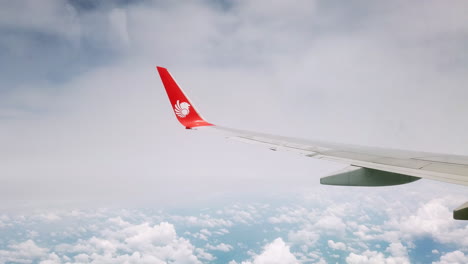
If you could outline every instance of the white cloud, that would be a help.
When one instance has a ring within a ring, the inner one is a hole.
[[[243,210],[235,209],[229,209],[224,212],[230,217],[228,218],[232,220],[232,221],[245,224],[253,222],[254,219],[251,213],[247,211]]]
[[[213,256],[202,249],[198,249],[191,244],[188,240],[178,237],[172,224],[165,222],[152,226],[147,223],[139,224],[133,224],[127,223],[122,226],[117,220],[114,225],[105,230],[102,230],[101,235],[96,234],[92,237],[86,240],[79,239],[75,242],[66,244],[61,244],[48,249],[37,246],[34,241],[30,240],[17,244],[13,244],[9,246],[8,250],[0,250],[0,263],[11,262],[26,263],[30,263],[36,260],[43,264],[48,264],[61,263],[61,258],[65,259],[66,254],[75,254],[74,261],[68,260],[67,263],[163,263],[169,262],[198,264],[201,263],[199,259],[208,260],[214,260]]]
[[[276,238],[272,243],[268,244],[264,247],[264,251],[259,255],[255,256],[252,262],[248,261],[241,263],[244,264],[297,264],[299,263],[295,256],[290,252],[290,248],[284,242],[281,238]]]
[[[54,253],[50,253],[47,258],[48,259],[43,260],[40,262],[38,263],[41,264],[60,264],[62,263],[59,256],[58,255]]]
[[[56,213],[50,212],[48,213],[41,214],[37,217],[39,218],[46,221],[56,221],[61,219],[60,216],[59,217]]]
[[[306,228],[296,231],[290,231],[288,234],[288,240],[295,245],[299,245],[300,246],[304,245],[309,247],[313,246],[317,242],[320,237],[320,235],[316,232],[320,232],[322,230],[319,230],[311,231],[311,229],[306,227]]]
[[[206,234],[198,233],[196,233],[192,235],[193,237],[198,239],[206,241],[208,240],[208,236],[204,235]]]
[[[204,234],[208,236],[211,236],[212,234],[209,230],[205,229],[201,229],[200,232],[200,233]]]
[[[290,224],[302,223],[306,221],[309,216],[308,215],[310,212],[305,208],[300,207],[298,208],[280,208],[278,209],[280,213],[279,215],[272,216],[268,218],[268,221],[273,224],[287,223]]]
[[[48,215],[48,212],[41,212],[31,216],[25,215],[4,217],[7,225],[27,226],[24,235],[30,235],[35,225],[55,225],[60,226],[71,219],[84,219],[83,225],[63,231],[54,229],[54,239],[64,241],[60,238],[77,239],[73,242],[52,246],[48,249],[39,247],[31,240],[25,244],[39,248],[35,262],[48,261],[53,264],[58,258],[63,262],[75,263],[98,262],[122,263],[126,261],[156,263],[167,260],[194,263],[215,261],[218,253],[244,251],[251,256],[245,263],[261,263],[277,257],[286,256],[286,261],[292,255],[297,262],[309,262],[320,261],[326,250],[330,251],[328,257],[344,258],[337,250],[349,252],[346,259],[349,263],[409,263],[408,248],[417,248],[419,236],[437,238],[445,231],[450,237],[457,232],[464,234],[466,226],[463,222],[449,220],[438,223],[440,216],[434,218],[438,225],[445,228],[433,228],[434,234],[429,234],[426,230],[421,234],[416,226],[414,231],[408,231],[401,221],[426,217],[431,208],[440,208],[446,212],[449,202],[457,204],[456,200],[448,198],[430,200],[414,207],[413,214],[406,214],[406,208],[399,208],[400,204],[390,211],[383,211],[371,204],[363,205],[358,214],[348,214],[346,223],[339,217],[328,215],[332,213],[341,214],[355,209],[352,202],[333,210],[318,210],[315,206],[308,209],[305,205],[298,211],[297,206],[302,201],[295,201],[292,207],[285,206],[280,209],[273,207],[268,210],[252,213],[252,222],[268,221],[265,216],[292,215],[296,214],[297,224],[283,223],[277,233],[282,235],[289,230],[286,243],[279,238],[263,247],[263,252],[234,240],[232,245],[226,243],[231,237],[223,237],[230,232],[219,223],[225,223],[227,215],[219,214],[213,220],[209,213],[216,210],[205,209],[197,217],[185,216],[174,216],[158,211],[158,215],[147,215],[143,212],[118,210],[82,211],[77,218],[67,211],[53,211],[58,220],[52,221],[42,221],[41,215]],[[153,219],[168,219],[176,225],[181,225],[189,228],[190,232],[185,232],[184,237],[190,238],[193,234],[206,236],[207,241],[202,248],[198,248],[187,239],[178,236],[174,224]],[[10,247],[0,252],[0,256],[11,259],[20,256],[24,248],[11,243]],[[462,236],[455,236],[455,240],[447,239],[438,241],[448,248],[455,246],[465,256],[465,248],[455,243]],[[361,215],[381,215],[382,225],[370,224],[368,218]],[[231,222],[234,231],[240,226],[251,228],[250,222]],[[42,242],[46,232],[36,232],[34,240]],[[393,195],[393,192],[379,191],[383,200]],[[458,252],[446,255],[441,261],[461,256]],[[387,208],[398,201],[388,199],[388,204],[379,201],[380,205]],[[428,254],[434,258],[439,258],[438,252],[428,250]],[[24,253],[24,262],[32,262],[33,258]],[[337,241],[335,236],[332,241],[328,235],[344,234]],[[415,198],[409,195],[398,199],[411,200]],[[336,229],[329,227],[337,222],[340,227]],[[372,191],[361,195],[374,197]],[[322,226],[328,218],[332,222]],[[67,261],[65,255],[72,255],[71,259]],[[207,226],[194,233],[200,226]],[[270,227],[258,230],[260,233]],[[293,254],[289,246],[296,250]],[[270,223],[271,231],[275,225]],[[363,200],[360,196],[355,200]],[[330,208],[328,204],[322,206]]]
[[[388,252],[393,256],[396,257],[408,258],[408,253],[406,247],[405,247],[400,243],[391,243],[386,250]]]
[[[31,240],[26,241],[21,243],[15,244],[11,244],[8,246],[9,250],[0,250],[0,263],[32,263],[33,261],[41,258],[47,256],[47,249],[39,247],[35,242]]]
[[[115,37],[114,38],[114,42],[115,44],[128,45],[130,41],[129,36],[127,25],[127,18],[125,10],[124,10],[120,8],[116,8],[109,12],[109,18],[111,26],[114,32]]]
[[[322,217],[315,223],[315,227],[320,229],[328,233],[342,234],[345,232],[346,226],[342,219],[336,216],[331,215],[331,216],[326,215]]]
[[[457,251],[447,253],[441,256],[440,260],[436,262],[433,262],[433,264],[463,264],[468,263],[468,255],[466,255],[462,252],[457,250]]]
[[[161,223],[152,227],[147,223],[135,226],[131,226],[124,229],[121,232],[125,234],[126,238],[125,239],[126,244],[132,248],[137,249],[141,249],[147,246],[155,246],[165,245],[171,243],[177,237],[175,229],[173,225],[166,222]]]
[[[229,230],[225,228],[220,228],[222,229],[218,229],[220,230],[213,232],[218,235],[222,235],[229,234],[230,232]]]
[[[408,257],[406,248],[400,243],[393,243],[385,250],[391,254],[387,257],[381,252],[374,251],[368,250],[364,251],[362,254],[350,253],[346,259],[346,262],[350,264],[380,264],[378,263],[387,264],[409,264],[410,262]]]
[[[335,242],[332,240],[328,240],[328,242],[327,242],[329,247],[335,250],[340,250],[345,251],[347,248],[345,244],[341,242]]]
[[[361,254],[350,253],[350,254],[346,259],[346,263],[353,264],[408,264],[410,263],[408,259],[406,259],[398,257],[397,258],[393,257],[385,257],[384,254],[380,253],[381,252],[371,251],[367,250]]]
[[[24,29],[31,29],[66,36],[72,39],[76,40],[81,33],[80,25],[77,20],[77,15],[74,9],[70,5],[65,2],[57,0],[47,0],[39,2],[32,0],[21,0],[23,1],[7,2],[2,3],[2,7],[0,10],[0,24],[9,26],[20,27]],[[25,10],[34,10],[34,12],[25,12]]]
[[[452,218],[452,213],[450,208],[454,208],[460,199],[453,196],[447,196],[445,197],[431,200],[423,205],[412,215],[404,215],[397,217],[391,215],[392,219],[388,223],[389,226],[399,231],[399,235],[404,239],[409,240],[419,237],[429,236],[443,243],[453,243],[464,247],[468,247],[468,228],[458,221],[454,221]]]
[[[224,252],[228,252],[232,250],[234,248],[231,245],[223,243],[221,243],[217,245],[213,245],[209,244],[205,245],[205,248],[209,250],[220,251]]]
[[[75,256],[74,257],[74,261],[78,263],[88,263],[90,258],[87,254],[82,253],[80,254],[79,254]]]
[[[327,262],[322,258],[320,258],[319,261],[318,261],[313,264],[327,264]]]
[[[108,222],[113,225],[116,225],[122,227],[126,227],[130,225],[129,223],[125,221],[119,216],[120,217],[116,217],[108,219]]]
[[[213,255],[207,252],[200,248],[195,249],[195,251],[198,258],[207,261],[212,261],[216,259]]]
[[[384,254],[373,251],[366,251],[361,254],[361,255],[353,253],[349,253],[351,254],[346,258],[346,263],[351,264],[376,264],[381,263],[379,264],[385,263],[385,259]]]
[[[171,217],[176,221],[180,221],[184,222],[188,225],[196,227],[214,228],[219,227],[229,227],[233,225],[233,223],[231,220],[220,218],[215,218],[208,215],[203,215],[198,217],[196,216],[175,216]]]

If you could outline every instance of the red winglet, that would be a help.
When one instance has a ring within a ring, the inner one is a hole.
[[[179,122],[188,129],[196,127],[207,126],[213,126],[213,124],[206,122],[196,110],[193,105],[166,68],[160,67],[156,67],[158,71],[168,96],[172,107]]]

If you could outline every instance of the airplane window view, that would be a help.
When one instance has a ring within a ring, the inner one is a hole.
[[[466,1],[350,1],[300,0],[291,1],[203,0],[187,1],[153,0],[21,0],[0,2],[0,264],[21,263],[41,264],[160,263],[189,264],[213,263],[246,264],[347,263],[351,264],[468,263],[468,113],[468,21]]]

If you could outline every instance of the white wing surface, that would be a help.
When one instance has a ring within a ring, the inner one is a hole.
[[[215,126],[208,128],[227,132],[234,139],[238,139],[245,142],[264,145],[274,150],[284,150],[298,152],[313,158],[335,161],[355,166],[423,178],[464,185],[468,186],[468,157],[462,156],[407,151],[403,150],[388,149],[323,142],[277,136],[253,132]]]

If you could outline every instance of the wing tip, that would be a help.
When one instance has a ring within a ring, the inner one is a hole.
[[[164,73],[164,72],[168,72],[167,68],[159,66],[156,66],[156,69],[160,75]]]
[[[209,123],[198,113],[193,104],[188,98],[181,88],[176,82],[172,76],[166,68],[160,66],[156,66],[156,68],[160,76],[160,77],[176,116],[179,122],[188,129],[196,127],[209,126],[214,126],[213,124]]]

